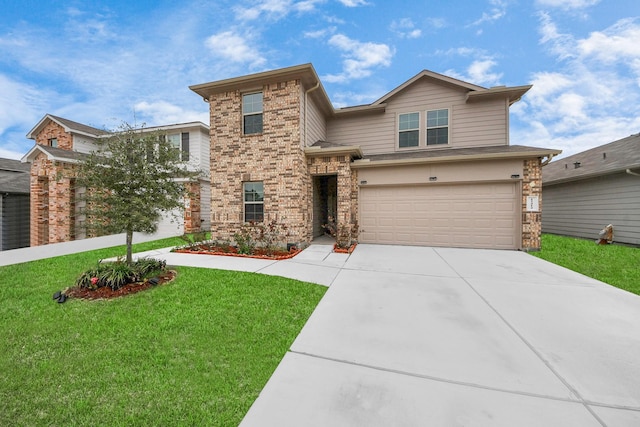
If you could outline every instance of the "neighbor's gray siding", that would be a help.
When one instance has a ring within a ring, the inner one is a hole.
[[[554,185],[544,185],[543,189],[544,201],[542,209],[542,228],[544,233],[549,233],[593,239],[597,239],[599,231],[609,224],[614,224],[614,242],[640,245],[640,177],[631,176],[623,172],[618,174]]]
[[[30,246],[30,200],[29,195],[15,194],[5,194],[0,197],[0,250],[7,250]]]
[[[455,148],[502,145],[508,145],[508,103],[503,99],[472,103],[466,103],[466,91],[423,78],[388,100],[386,111],[382,113],[374,113],[369,116],[345,117],[338,117],[329,121],[327,129],[327,137],[328,141],[349,145],[360,145],[366,155],[381,154],[400,151],[397,146],[397,128],[396,119],[398,113],[420,112],[421,127],[420,140],[420,147],[411,149],[434,149],[425,145],[426,135],[424,131],[426,124],[424,113],[428,110],[450,108],[450,142],[448,146]]]

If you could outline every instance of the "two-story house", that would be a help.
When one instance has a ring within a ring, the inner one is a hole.
[[[531,86],[485,88],[429,71],[421,72],[371,104],[337,109],[333,107],[313,66],[305,64],[191,86],[210,106],[211,150],[211,222],[213,236],[230,239],[245,221],[275,221],[287,225],[290,243],[307,243],[323,233],[323,226],[332,216],[339,224],[360,225],[359,242],[373,243],[534,250],[540,247],[541,213],[541,169],[559,150],[509,144],[509,107],[523,96]]]
[[[111,136],[110,132],[48,114],[46,114],[28,134],[28,138],[35,140],[35,144],[21,161],[31,163],[30,174],[30,226],[31,246],[62,242],[85,238],[83,227],[84,216],[82,203],[78,193],[86,190],[75,186],[75,165],[97,148],[96,141]],[[165,235],[177,235],[209,228],[210,213],[209,208],[210,186],[208,177],[203,177],[196,183],[185,183],[189,188],[189,195],[185,199],[184,209],[179,212],[165,212],[158,226],[158,233]],[[201,122],[192,122],[144,128],[145,132],[161,132],[182,152],[183,160],[188,161],[191,170],[209,171],[209,128]]]

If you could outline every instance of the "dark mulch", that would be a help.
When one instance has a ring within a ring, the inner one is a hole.
[[[186,248],[175,249],[174,252],[181,253],[202,254],[253,258],[279,260],[288,259],[298,254],[301,250],[294,247],[290,251],[276,250],[268,250],[261,248],[254,248],[252,254],[242,254],[238,253],[238,248],[233,246],[225,246],[225,247],[209,245],[196,245]]]
[[[113,290],[109,287],[103,287],[93,290],[84,288],[76,287],[69,288],[65,293],[68,297],[74,298],[94,300],[99,299],[111,299],[133,294],[144,290],[170,282],[177,276],[177,272],[173,270],[167,270],[157,276],[158,282],[155,286],[152,282],[148,281],[127,284],[119,289]]]

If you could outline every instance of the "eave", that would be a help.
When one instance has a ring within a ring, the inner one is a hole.
[[[464,154],[454,153],[428,157],[411,157],[392,159],[379,160],[363,159],[357,160],[352,163],[351,168],[356,169],[413,165],[458,162],[495,160],[517,159],[540,158],[550,158],[561,153],[561,150],[545,149],[531,149],[533,150],[491,153]]]
[[[466,101],[470,103],[477,102],[489,99],[509,99],[509,106],[520,100],[525,93],[532,88],[532,85],[523,85],[525,86],[509,87],[504,86],[496,87],[484,90],[471,91],[466,94]]]
[[[339,155],[347,155],[353,158],[362,158],[363,154],[362,149],[358,146],[343,146],[339,147],[329,147],[325,148],[317,147],[306,147],[304,150],[306,156],[309,157],[336,156]]]

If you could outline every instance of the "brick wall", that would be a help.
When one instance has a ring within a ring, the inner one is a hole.
[[[196,182],[194,183],[186,183],[185,185],[187,193],[185,197],[184,224],[184,233],[191,233],[201,231],[201,207],[200,184]]]
[[[48,160],[45,154],[39,154],[34,160],[31,167],[31,221],[30,232],[31,246],[35,246],[72,240],[75,236],[75,205],[74,198],[75,190],[74,185],[75,169],[74,165]]]
[[[276,221],[287,226],[289,234],[286,242],[297,243],[308,242],[311,238],[311,205],[309,195],[311,183],[300,139],[300,98],[301,88],[299,81],[293,80],[263,86],[263,134],[242,135],[242,93],[238,90],[213,95],[210,99],[211,131],[211,230],[214,238],[231,240],[243,223],[243,207],[242,190],[244,182],[262,181],[264,186],[264,210],[266,222]]]
[[[73,150],[73,138],[71,134],[64,131],[64,128],[58,124],[52,121],[50,121],[36,137],[36,144],[43,145],[49,145],[49,140],[56,137],[58,144],[58,148],[69,150]]]
[[[339,155],[341,156],[312,157],[308,158],[308,170],[311,176],[320,175],[337,175],[337,218],[335,218],[337,227],[345,226],[352,229],[357,222],[358,214],[357,208],[358,204],[358,190],[357,171],[351,169],[351,160],[350,156]]]
[[[540,241],[542,226],[542,168],[540,159],[524,160],[523,171],[522,194],[522,249],[528,251],[539,250],[541,245]],[[539,211],[535,212],[527,212],[527,205],[526,207],[527,196],[537,196],[539,201]]]

